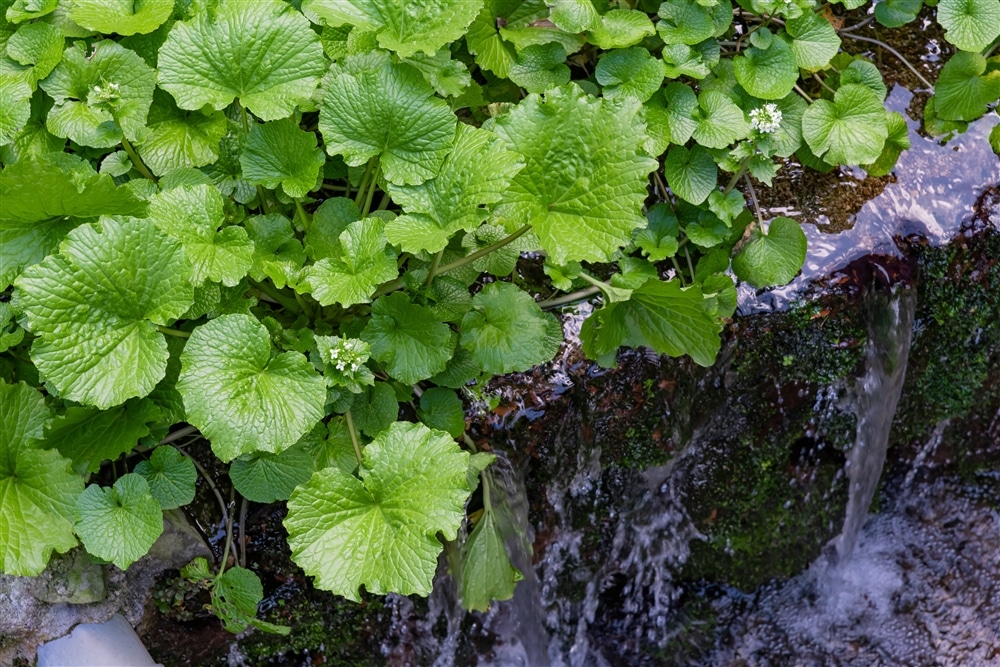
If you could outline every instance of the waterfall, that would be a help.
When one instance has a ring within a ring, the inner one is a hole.
[[[867,299],[869,314],[869,335],[865,350],[865,373],[857,382],[856,393],[857,433],[855,443],[848,455],[846,467],[849,483],[849,497],[842,531],[827,547],[832,566],[842,567],[849,561],[875,493],[885,460],[891,426],[904,381],[911,338],[916,299],[914,289],[897,286],[888,296],[874,289]]]

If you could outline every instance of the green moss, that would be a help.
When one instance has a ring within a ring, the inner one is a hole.
[[[322,656],[324,665],[335,667],[375,667],[384,664],[377,649],[373,650],[372,639],[382,633],[385,622],[382,598],[367,595],[361,605],[318,591],[311,591],[306,595],[296,596],[293,602],[279,606],[263,618],[268,621],[289,626],[293,629],[287,637],[255,631],[239,641],[240,648],[251,665],[284,664],[283,658],[307,651],[314,656]],[[222,656],[216,665],[228,664]]]
[[[921,277],[915,328],[906,383],[893,428],[894,442],[900,445],[923,441],[938,422],[944,419],[964,420],[972,424],[995,412],[1000,403],[1000,236],[994,233],[960,241],[944,248],[919,248],[917,254]],[[964,443],[963,430],[982,431],[975,428],[953,429],[948,432],[950,453],[962,472],[971,472],[983,462],[968,450],[975,442]]]

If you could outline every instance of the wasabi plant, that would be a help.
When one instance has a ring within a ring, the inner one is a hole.
[[[248,502],[287,501],[286,527],[293,558],[319,587],[356,601],[361,592],[428,595],[445,542],[463,603],[472,610],[511,596],[520,574],[509,562],[490,495],[490,453],[477,451],[465,433],[464,398],[498,374],[521,372],[554,358],[564,336],[554,308],[591,298],[597,306],[582,326],[583,351],[608,367],[624,345],[713,364],[723,325],[736,309],[735,277],[758,287],[788,283],[806,258],[806,238],[794,219],[763,217],[750,178],[766,186],[792,156],[811,169],[859,164],[871,174],[888,174],[908,143],[906,121],[883,106],[888,91],[870,54],[881,48],[889,62],[899,54],[861,29],[871,24],[900,29],[922,12],[922,0],[841,1],[818,5],[812,0],[307,0],[146,0],[0,0],[0,190],[0,571],[25,577],[40,574],[52,554],[81,545],[95,557],[124,569],[144,555],[162,531],[161,511],[191,504],[200,465],[183,450],[190,438],[205,437],[240,496],[241,531]],[[935,84],[926,81],[925,129],[953,133],[995,107],[1000,91],[1000,0],[937,0],[936,16],[954,50]],[[212,608],[234,632],[252,626],[281,631],[255,617],[262,590],[233,537],[236,508],[201,470],[217,499],[228,536],[222,563],[192,563],[183,576],[212,590]],[[519,270],[532,261],[544,266],[545,284],[529,284]]]

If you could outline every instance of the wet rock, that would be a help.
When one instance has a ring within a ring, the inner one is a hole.
[[[141,623],[155,578],[164,570],[182,566],[196,556],[209,554],[207,547],[189,525],[181,512],[172,511],[164,513],[164,532],[148,554],[123,572],[113,565],[94,565],[80,548],[53,560],[56,564],[39,577],[0,576],[0,664],[12,664],[16,658],[33,662],[37,645],[68,634],[79,623],[103,623],[120,612],[133,627]]]

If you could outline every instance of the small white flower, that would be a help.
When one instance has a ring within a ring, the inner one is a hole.
[[[750,115],[751,126],[759,132],[763,134],[768,134],[773,132],[779,128],[782,118],[782,113],[775,103],[766,103],[762,107],[751,110]]]

